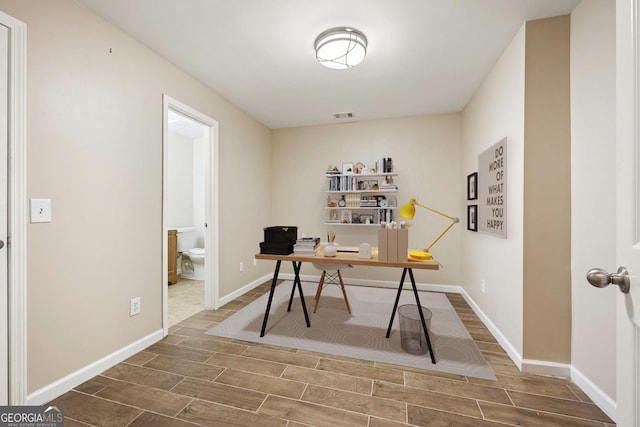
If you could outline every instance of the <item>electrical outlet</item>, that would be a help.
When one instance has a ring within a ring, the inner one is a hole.
[[[481,281],[481,292],[484,293],[486,292],[486,282],[483,278]]]
[[[51,199],[30,199],[30,223],[51,223]]]
[[[242,262],[240,262],[239,271],[242,272],[244,271],[244,263]]]
[[[141,297],[137,297],[130,300],[130,317],[133,316],[137,315],[141,313]]]
[[[253,266],[255,267],[257,264],[257,259],[255,258],[253,258]]]

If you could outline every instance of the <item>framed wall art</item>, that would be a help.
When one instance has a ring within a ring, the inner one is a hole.
[[[476,205],[469,205],[467,208],[467,230],[475,232],[477,232],[478,228],[478,206]]]
[[[507,239],[507,218],[508,196],[507,188],[508,174],[507,138],[506,137],[479,154],[478,159],[479,181],[478,191],[479,209],[478,214],[481,220],[479,222],[479,232],[489,234],[501,238]]]
[[[476,172],[469,175],[468,174],[467,181],[467,200],[476,200],[478,197],[478,173]]]

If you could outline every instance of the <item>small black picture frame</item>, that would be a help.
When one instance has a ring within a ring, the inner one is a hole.
[[[478,173],[476,172],[467,176],[467,200],[476,200],[478,197],[477,191],[478,187]]]
[[[478,205],[469,205],[467,208],[467,230],[475,232],[477,232],[478,228]]]

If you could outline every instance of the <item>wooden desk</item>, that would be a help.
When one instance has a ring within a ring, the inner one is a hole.
[[[287,311],[290,311],[296,287],[299,292],[307,327],[311,327],[303,294],[299,273],[302,262],[353,265],[377,267],[385,267],[402,268],[403,272],[399,284],[395,301],[386,335],[389,338],[397,307],[407,272],[410,278],[423,329],[426,339],[432,363],[436,363],[434,352],[426,325],[412,270],[416,269],[439,270],[439,265],[436,260],[421,261],[417,260],[401,261],[378,261],[377,256],[377,250],[373,250],[373,257],[369,259],[358,258],[358,254],[350,252],[340,252],[334,257],[325,257],[321,248],[315,256],[310,256],[295,254],[286,255],[264,254],[256,254],[255,258],[261,260],[269,260],[276,261],[276,265],[260,336],[264,336],[279,271],[282,261],[288,261],[292,262],[295,275]]]

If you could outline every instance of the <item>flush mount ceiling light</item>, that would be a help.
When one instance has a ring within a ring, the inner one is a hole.
[[[366,55],[367,41],[366,37],[360,31],[347,27],[338,27],[325,31],[318,36],[314,45],[318,62],[329,68],[336,69],[347,69],[359,64],[363,60]]]

